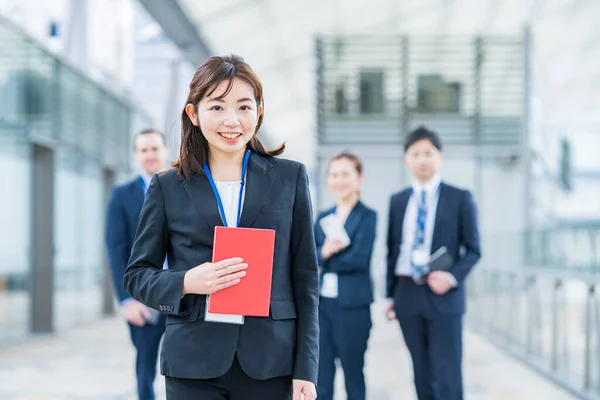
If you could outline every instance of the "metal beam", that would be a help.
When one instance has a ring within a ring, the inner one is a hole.
[[[101,312],[103,316],[109,316],[114,315],[115,311],[114,306],[114,287],[108,255],[103,238],[99,241],[104,250],[103,253],[103,270],[104,276],[102,290],[102,301]],[[108,205],[113,187],[116,181],[116,174],[114,170],[105,167],[103,174],[103,192],[104,190],[103,206],[105,210]]]
[[[31,259],[29,291],[30,297],[29,330],[35,333],[47,333],[53,331],[54,311],[54,220],[55,154],[52,149],[33,144],[32,152],[33,156],[33,167],[32,171],[33,191],[31,206],[32,225],[31,234]]]
[[[177,1],[151,0],[141,0],[139,1],[152,17],[162,28],[166,36],[180,49],[186,60],[190,61],[195,67],[199,66],[205,59],[213,54],[212,50],[205,39],[202,36],[198,28],[188,17]]]

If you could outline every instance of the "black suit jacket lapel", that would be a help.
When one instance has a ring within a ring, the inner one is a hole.
[[[202,220],[210,226],[211,228],[215,226],[223,226],[223,222],[219,211],[217,201],[207,177],[204,173],[199,173],[192,176],[192,178],[184,181],[183,186],[189,197],[192,204],[200,215]]]
[[[447,196],[448,194],[446,185],[442,183],[440,189],[436,211],[432,239],[431,253],[435,252],[439,247],[438,243],[439,243],[441,232],[441,220],[444,214],[447,201]]]
[[[276,178],[269,172],[273,167],[267,158],[253,153],[250,158],[246,180],[245,196],[239,226],[242,227],[251,227],[264,204],[267,200],[273,184]]]

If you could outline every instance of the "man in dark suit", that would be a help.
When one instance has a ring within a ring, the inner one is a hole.
[[[475,205],[470,192],[449,185],[442,182],[439,172],[443,157],[441,142],[437,134],[421,126],[406,137],[405,146],[405,161],[414,178],[413,186],[392,196],[389,210],[387,274],[388,319],[398,319],[406,343],[412,357],[416,390],[419,400],[454,400],[463,399],[461,364],[462,358],[462,317],[465,311],[465,279],[480,257],[480,248]],[[444,246],[447,252],[446,263],[436,270],[430,271],[430,256],[437,251],[442,252]]]
[[[154,400],[153,382],[155,378],[159,344],[165,328],[166,317],[151,309],[129,296],[123,285],[123,278],[132,247],[144,198],[152,176],[163,169],[167,154],[165,140],[162,134],[151,128],[138,133],[134,140],[135,158],[141,168],[141,172],[139,176],[121,186],[115,187],[108,206],[106,240],[114,284],[121,307],[121,311],[129,326],[132,340],[137,352],[136,368],[138,396],[140,400]]]

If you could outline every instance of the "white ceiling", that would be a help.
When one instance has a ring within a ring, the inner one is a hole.
[[[496,33],[521,34],[526,23],[531,23],[533,38],[533,59],[534,91],[544,115],[568,117],[597,114],[600,110],[600,28],[597,21],[600,16],[600,0],[373,0],[369,1],[343,0],[306,0],[299,2],[268,0],[221,0],[214,2],[195,0],[178,0],[216,54],[236,53],[244,57],[262,79],[265,92],[265,129],[269,132],[271,144],[285,141],[289,144],[285,155],[312,165],[315,155],[315,103],[314,44],[316,34],[344,34],[455,34]]]

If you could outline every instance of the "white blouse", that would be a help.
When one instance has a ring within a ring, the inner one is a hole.
[[[216,181],[215,183],[223,204],[224,213],[229,227],[237,227],[237,218],[239,197],[239,193],[241,185],[241,181],[236,181],[226,182]],[[243,203],[244,194],[242,194],[242,207]]]

